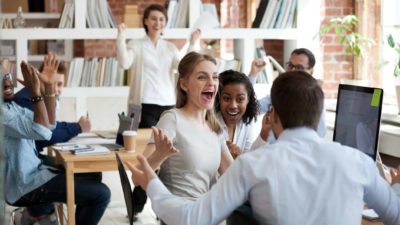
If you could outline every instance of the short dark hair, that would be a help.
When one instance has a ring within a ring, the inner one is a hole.
[[[215,106],[216,112],[220,112],[220,98],[223,87],[230,84],[243,84],[245,87],[247,92],[249,103],[248,101],[247,107],[242,119],[245,124],[250,124],[254,118],[255,121],[259,112],[259,104],[256,98],[255,92],[251,83],[248,77],[243,73],[232,70],[227,70],[219,74],[219,90],[217,94],[215,102]]]
[[[291,55],[295,54],[298,55],[303,54],[307,56],[308,60],[309,67],[310,69],[314,68],[315,64],[315,57],[313,53],[309,50],[305,48],[299,48],[294,50],[293,50],[291,54]]]
[[[166,8],[164,6],[157,4],[149,4],[151,5],[147,6],[144,12],[142,20],[143,27],[144,27],[146,34],[148,33],[148,29],[146,25],[145,26],[145,21],[149,16],[152,10],[153,11],[158,11],[164,14],[167,23],[168,19],[168,17]]]
[[[57,73],[62,74],[66,76],[67,70],[64,62],[60,61],[57,71]],[[39,71],[42,72],[44,67],[44,64],[42,63],[39,68]]]
[[[323,107],[324,95],[322,90],[316,79],[309,75],[307,72],[297,70],[286,72],[278,76],[273,83],[271,90],[271,97],[272,105],[279,117],[284,129],[306,126],[316,130],[319,122]]]

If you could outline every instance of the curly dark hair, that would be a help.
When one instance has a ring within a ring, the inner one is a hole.
[[[227,70],[219,74],[219,90],[216,97],[215,104],[215,108],[216,112],[221,112],[220,105],[220,98],[223,87],[230,84],[243,84],[246,89],[249,101],[247,105],[246,110],[242,118],[243,122],[247,125],[253,121],[253,118],[255,122],[258,114],[259,114],[260,108],[258,100],[256,98],[255,92],[253,86],[248,77],[244,74],[240,72],[232,70]]]

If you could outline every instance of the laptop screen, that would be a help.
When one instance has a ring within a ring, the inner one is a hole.
[[[335,125],[334,129],[333,140],[342,144],[356,148],[368,155],[375,160],[377,153],[379,133],[382,106],[383,90],[381,89],[340,84],[337,101]]]

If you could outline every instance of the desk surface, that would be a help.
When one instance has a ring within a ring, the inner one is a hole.
[[[67,203],[68,219],[68,225],[75,225],[75,207],[74,174],[77,173],[111,171],[117,170],[117,165],[115,153],[113,150],[110,154],[94,155],[75,155],[69,152],[64,152],[56,151],[56,163],[63,164],[66,170]],[[139,129],[138,134],[136,138],[136,150],[134,153],[130,153],[123,151],[118,151],[122,160],[127,160],[131,161],[136,162],[136,158],[137,154],[143,154],[146,156],[152,153],[150,152],[144,152],[145,149],[151,135],[151,129]]]

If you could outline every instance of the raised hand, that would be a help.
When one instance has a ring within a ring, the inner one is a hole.
[[[153,179],[156,178],[156,174],[150,166],[146,159],[143,155],[138,155],[137,158],[140,163],[140,169],[133,164],[133,163],[126,161],[125,162],[125,163],[131,172],[132,174],[131,178],[135,186],[140,185],[145,191],[147,188],[148,183]]]
[[[33,97],[37,96],[41,96],[41,87],[39,78],[39,74],[37,70],[31,65],[30,65],[24,61],[22,61],[21,64],[21,68],[24,79],[24,84],[28,89]]]
[[[42,72],[41,72],[39,77],[41,81],[45,84],[50,85],[55,84],[57,76],[56,78],[56,76],[58,67],[60,62],[59,61],[54,53],[49,52],[44,58],[44,64]]]
[[[236,159],[241,153],[241,149],[235,144],[230,141],[226,141],[226,143],[233,158]]]
[[[125,31],[126,29],[126,27],[125,23],[122,23],[118,25],[118,32],[121,33]]]
[[[160,129],[156,127],[152,126],[153,133],[156,149],[155,154],[157,154],[159,158],[164,159],[165,159],[179,152],[173,145],[172,141],[168,138],[168,136],[164,134],[164,132]]]
[[[266,62],[262,59],[254,59],[252,62],[250,74],[248,75],[253,76],[257,76],[258,73],[263,70],[266,65]]]
[[[268,136],[272,128],[271,129],[271,124],[270,120],[271,118],[271,114],[270,112],[266,112],[264,116],[262,122],[262,126],[260,134],[261,138],[265,141],[267,141]]]
[[[201,34],[201,30],[200,29],[196,29],[192,34],[191,32],[190,40],[190,44],[193,45],[194,45],[196,41],[200,38]]]

